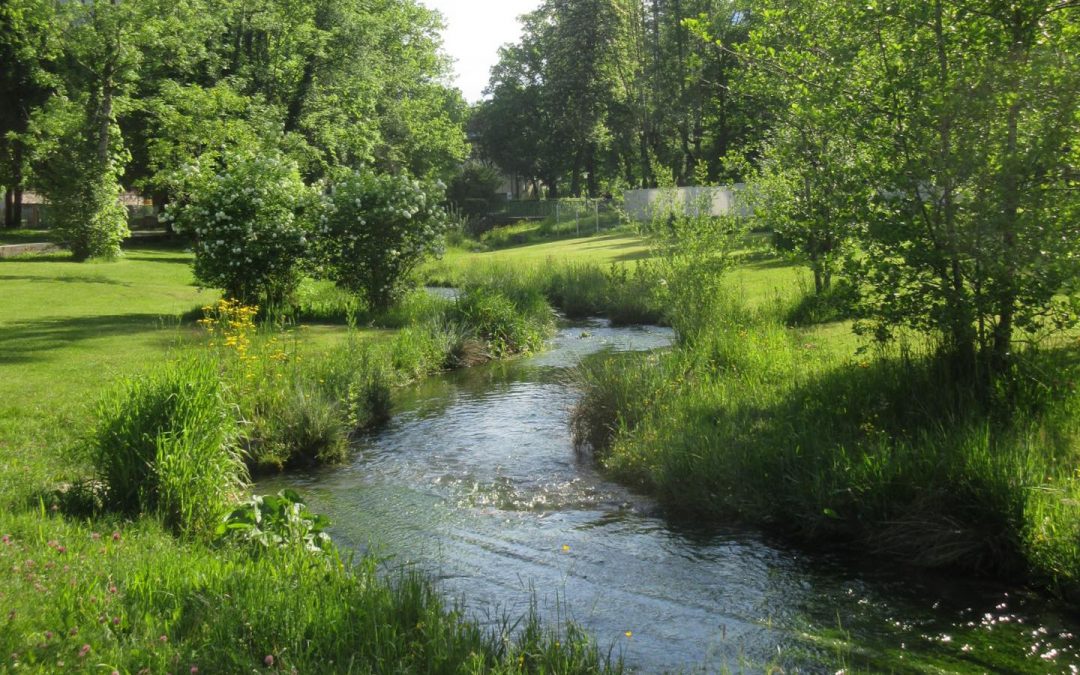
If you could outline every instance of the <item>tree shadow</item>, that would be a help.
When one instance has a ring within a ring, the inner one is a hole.
[[[140,334],[183,325],[179,318],[148,313],[37,320],[11,323],[0,326],[0,364],[19,364],[46,360],[49,351],[66,347],[88,340]],[[161,331],[162,342],[166,342],[172,338],[167,331]]]
[[[39,253],[28,253],[15,256],[0,258],[0,266],[5,264],[24,263],[81,263],[82,261],[76,260],[70,252],[65,252]]]
[[[133,286],[133,283],[120,281],[104,277],[100,277],[85,275],[74,275],[54,276],[25,274],[19,275],[12,275],[0,273],[0,280],[21,281],[35,281],[69,283],[77,283],[98,284],[129,287]]]
[[[771,254],[755,254],[751,253],[742,257],[740,267],[750,270],[762,270],[792,268],[797,267],[797,264],[789,260],[782,258],[778,258]]]
[[[144,262],[179,264],[190,265],[193,261],[193,256],[158,256],[125,254],[123,258],[124,260]]]

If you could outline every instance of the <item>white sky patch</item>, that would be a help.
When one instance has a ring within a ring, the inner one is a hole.
[[[442,13],[447,26],[444,36],[444,49],[455,60],[456,85],[461,89],[466,100],[472,103],[481,100],[482,91],[487,85],[491,68],[498,61],[498,48],[504,44],[516,42],[520,39],[521,29],[516,17],[536,9],[541,0],[421,0],[423,4]]]

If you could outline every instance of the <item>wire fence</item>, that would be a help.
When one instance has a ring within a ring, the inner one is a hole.
[[[507,221],[538,220],[552,224],[561,230],[571,229],[579,234],[610,229],[618,225],[622,218],[621,212],[615,202],[610,199],[567,198],[563,199],[506,201],[498,205],[495,214]]]

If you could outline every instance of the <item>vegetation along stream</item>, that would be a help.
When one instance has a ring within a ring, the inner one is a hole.
[[[260,493],[291,487],[301,491],[316,510],[331,516],[338,544],[387,557],[389,567],[416,566],[433,576],[446,595],[462,598],[470,615],[495,627],[504,616],[522,616],[533,602],[549,622],[575,621],[635,672],[757,670],[774,664],[790,672],[834,672],[846,667],[870,671],[1076,672],[1080,662],[1076,619],[1039,596],[1018,590],[880,569],[786,547],[756,532],[737,529],[705,529],[670,522],[651,502],[607,480],[573,450],[567,419],[577,393],[571,383],[572,368],[584,357],[604,352],[658,349],[671,343],[670,330],[650,327],[617,328],[595,321],[562,328],[547,351],[533,358],[481,367],[433,378],[401,395],[397,415],[387,428],[361,441],[352,462],[344,467],[279,477],[259,483]]]

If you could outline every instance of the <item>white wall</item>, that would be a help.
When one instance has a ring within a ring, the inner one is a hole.
[[[735,184],[730,186],[714,187],[688,187],[678,188],[629,190],[624,192],[624,207],[631,219],[640,222],[651,220],[654,210],[669,208],[673,203],[688,213],[695,213],[702,204],[711,204],[711,214],[717,216],[733,214],[743,216],[750,216],[750,209],[744,204],[738,204],[737,195],[745,189],[745,184]]]

